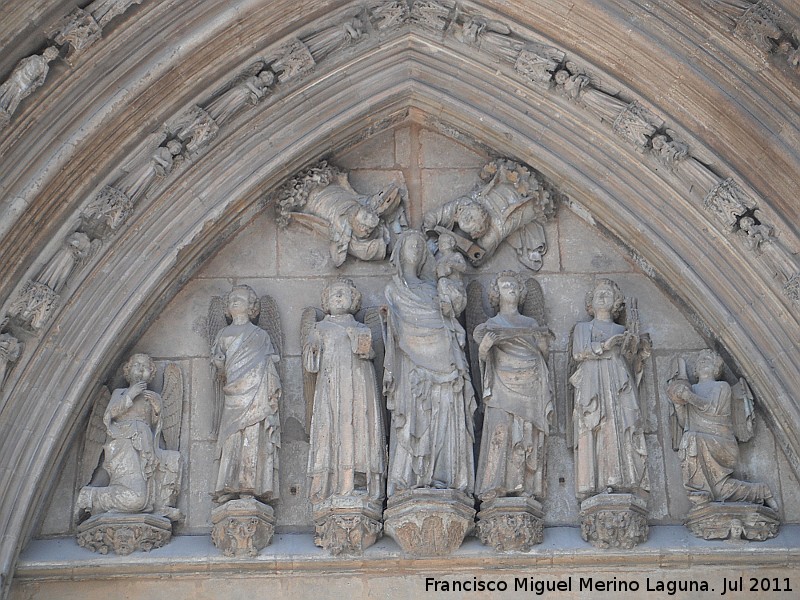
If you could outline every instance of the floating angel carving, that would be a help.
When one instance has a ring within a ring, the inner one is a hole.
[[[521,263],[533,270],[541,269],[544,254],[547,248],[543,225],[555,212],[553,200],[533,173],[524,166],[508,160],[500,159],[486,165],[481,174],[483,185],[473,191],[471,195],[451,201],[427,213],[423,219],[423,230],[430,235],[438,235],[442,229],[451,230],[457,241],[457,247],[473,266],[480,266],[492,256],[501,243],[507,240],[515,250]]]
[[[290,181],[281,192],[278,199],[279,209],[279,223],[285,226],[292,220],[330,239],[330,253],[335,266],[341,266],[349,254],[366,261],[384,259],[393,235],[399,233],[405,224],[404,207],[405,190],[393,184],[385,190],[371,196],[360,194],[349,185],[348,174],[324,162],[307,170]]]
[[[208,320],[212,367],[216,389],[213,430],[218,434],[217,450],[220,466],[214,490],[215,500],[220,503],[243,497],[255,497],[264,501],[277,499],[279,493],[278,476],[278,449],[280,445],[280,424],[278,408],[282,390],[278,369],[283,342],[277,305],[272,297],[264,296],[260,300],[253,289],[245,285],[233,286],[226,298],[212,297]],[[258,317],[258,325],[253,322]]]
[[[489,289],[489,303],[496,314],[487,313],[480,282],[474,281],[470,284],[467,320],[472,361],[478,363],[482,404],[484,408],[483,432],[476,478],[476,495],[483,501],[506,496],[520,496],[542,499],[545,491],[545,444],[553,414],[553,397],[547,361],[553,334],[544,324],[544,299],[540,285],[532,277],[526,281],[516,272],[504,271],[495,278]]]
[[[384,497],[387,456],[384,428],[384,414],[373,362],[375,347],[383,345],[382,334],[376,339],[370,327],[358,321],[354,316],[360,306],[361,294],[350,279],[338,278],[326,286],[322,294],[322,312],[312,307],[305,309],[301,321],[302,351],[306,405],[310,410],[310,446],[308,466],[309,496],[312,503],[317,504],[332,496],[366,495],[369,499],[379,501]]]
[[[75,514],[78,521],[104,512],[135,513],[151,513],[177,520],[181,515],[175,506],[181,478],[179,447],[183,398],[184,394],[182,372],[176,364],[168,363],[165,368],[161,395],[147,387],[156,374],[156,365],[148,355],[134,354],[122,368],[130,387],[115,389],[112,394],[104,385],[96,391],[79,466],[79,483],[83,486],[79,491]]]
[[[570,337],[568,377],[568,416],[573,420],[567,431],[575,448],[576,494],[580,500],[607,491],[640,494],[649,492],[649,478],[646,461],[647,455],[639,399],[639,390],[645,362],[652,350],[649,334],[641,332],[636,298],[625,299],[617,285],[609,279],[598,279],[586,297],[586,309],[593,320],[575,324]]]

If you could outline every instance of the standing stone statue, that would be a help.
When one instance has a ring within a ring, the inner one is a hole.
[[[541,289],[532,278],[527,284],[517,272],[505,271],[496,277],[489,290],[489,302],[499,313],[476,327],[473,334],[478,346],[484,412],[483,431],[476,478],[476,494],[482,502],[478,529],[481,540],[499,550],[526,550],[543,539],[543,514],[539,502],[545,493],[545,443],[553,411],[553,402],[547,360],[552,332],[538,322],[535,317],[520,313],[520,307],[526,306],[527,295],[538,296],[539,314],[544,315]]]
[[[395,538],[406,551],[416,554],[442,554],[455,550],[472,527],[474,476],[473,451],[473,415],[476,405],[465,356],[465,332],[456,319],[444,314],[434,275],[435,265],[424,235],[418,231],[408,231],[399,238],[390,258],[397,271],[384,291],[387,301],[386,352],[384,363],[384,389],[387,395],[387,407],[392,413],[388,483],[389,506],[385,516],[387,532]],[[455,306],[459,303],[451,298],[445,304]],[[438,525],[441,531],[430,531]]]
[[[249,554],[254,555],[271,540],[274,520],[272,508],[262,502],[276,500],[279,494],[278,473],[278,450],[280,446],[280,426],[278,407],[282,389],[277,367],[280,357],[278,350],[280,335],[278,314],[272,298],[265,296],[260,303],[254,290],[246,285],[233,286],[221,308],[220,297],[212,300],[208,326],[212,335],[211,360],[217,376],[218,390],[215,428],[218,432],[217,453],[219,468],[213,493],[215,501],[221,504],[212,514],[214,543],[229,555]],[[239,531],[250,518],[260,521],[259,531],[250,536]],[[227,316],[232,322],[221,328]],[[251,321],[260,316],[259,326]]]
[[[122,369],[130,387],[115,389],[109,399],[101,397],[95,404],[86,437],[81,478],[89,483],[80,489],[75,509],[79,521],[78,544],[103,554],[111,550],[118,554],[128,554],[135,550],[147,550],[165,545],[171,537],[171,522],[180,519],[180,513],[175,506],[181,478],[180,456],[177,450],[179,444],[183,387],[181,371],[175,364],[165,367],[162,396],[147,388],[156,373],[156,366],[150,357],[144,354],[134,354]],[[101,451],[105,458],[97,469]]]
[[[630,547],[647,538],[646,499],[649,489],[646,448],[639,402],[638,390],[643,370],[643,362],[651,353],[649,335],[639,333],[638,312],[633,298],[626,309],[628,326],[615,322],[625,308],[625,300],[618,286],[610,279],[599,279],[586,298],[586,311],[593,317],[592,321],[575,324],[571,339],[571,358],[576,364],[568,381],[574,389],[575,476],[577,497],[581,502],[583,538],[603,547],[611,546]],[[617,527],[609,523],[619,508],[628,519],[619,517]]]
[[[740,412],[753,415],[752,399],[747,395],[736,395],[726,381],[720,380],[723,362],[718,353],[704,349],[696,360],[695,369],[698,379],[697,383],[690,384],[686,371],[685,362],[681,359],[677,376],[672,379],[667,388],[668,396],[675,406],[677,419],[684,432],[679,445],[684,485],[694,506],[687,520],[687,525],[695,535],[708,539],[740,536],[752,540],[762,540],[776,536],[778,527],[778,505],[767,484],[746,482],[733,476],[739,461],[736,414]],[[735,411],[735,403],[746,405],[743,411]]]
[[[41,55],[34,55],[26,57],[19,61],[9,77],[0,87],[0,128],[9,124],[11,118],[23,100],[43,85],[49,70],[49,63],[58,57],[59,51],[56,46],[48,46]]]
[[[308,465],[309,491],[317,533],[316,543],[336,553],[359,553],[376,541],[382,530],[382,511],[385,494],[386,450],[382,405],[380,401],[372,359],[374,355],[372,332],[368,326],[357,321],[353,316],[360,308],[361,294],[350,279],[339,278],[326,286],[322,294],[322,307],[326,314],[323,320],[316,322],[316,308],[306,309],[303,316],[303,363],[309,398],[313,405],[310,429],[310,445]]]

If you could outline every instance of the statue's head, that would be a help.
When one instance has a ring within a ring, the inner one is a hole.
[[[425,236],[419,230],[408,230],[399,237],[392,253],[391,262],[397,267],[404,264],[413,266],[417,274],[421,273],[424,265],[429,253]]]
[[[329,314],[344,314],[357,312],[360,308],[362,298],[362,294],[356,287],[351,278],[339,277],[326,285],[322,292],[321,300],[323,311]]]
[[[701,351],[695,363],[695,372],[698,377],[705,376],[717,379],[722,375],[723,361],[722,357],[716,352],[710,349],[706,349]]]
[[[527,289],[525,283],[520,274],[514,271],[503,271],[491,282],[488,293],[489,304],[496,310],[499,308],[501,297],[515,298],[518,307],[522,305],[526,298],[527,294]]]
[[[360,205],[350,219],[350,225],[356,237],[361,238],[366,238],[370,236],[378,226],[380,222],[378,215],[373,211],[367,207]]]
[[[73,255],[80,256],[88,252],[91,246],[91,242],[89,238],[85,233],[79,232],[74,232],[66,238],[66,243]]]
[[[123,374],[126,380],[130,384],[134,384],[140,382],[150,383],[156,373],[156,366],[150,355],[139,353],[131,356],[123,367]]]
[[[488,230],[490,222],[490,218],[488,213],[484,207],[479,203],[470,199],[461,206],[457,215],[458,226],[462,230],[474,240],[476,240],[485,235]]]
[[[49,62],[53,60],[58,57],[59,53],[58,47],[54,46],[48,46],[44,51],[42,55],[45,59]]]
[[[227,297],[226,308],[226,316],[230,318],[237,314],[244,314],[250,319],[254,319],[259,315],[260,307],[257,294],[249,285],[237,285],[232,288]]]
[[[609,279],[605,278],[597,279],[593,287],[588,293],[585,300],[586,311],[590,316],[594,317],[597,309],[602,308],[610,310],[611,316],[616,319],[621,312],[625,301],[624,296],[616,283]]]

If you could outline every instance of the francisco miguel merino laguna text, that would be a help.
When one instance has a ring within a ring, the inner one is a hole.
[[[539,579],[532,577],[515,577],[513,582],[502,580],[473,578],[458,580],[441,580],[431,577],[425,577],[425,592],[458,592],[503,591],[531,592],[535,595],[543,595],[549,592],[592,591],[603,592],[663,592],[670,596],[680,592],[695,591],[704,592],[710,589],[707,581],[701,580],[678,579],[663,581],[647,577],[644,586],[636,579],[621,579],[614,577],[610,579],[601,579],[593,577],[575,577],[576,586],[571,575],[564,579],[556,580]]]

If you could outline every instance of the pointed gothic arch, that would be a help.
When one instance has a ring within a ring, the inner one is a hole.
[[[2,392],[0,435],[3,460],[0,480],[3,582],[6,590],[16,556],[31,533],[61,457],[85,415],[90,392],[205,259],[265,207],[265,194],[306,164],[404,119],[417,119],[534,166],[607,232],[630,248],[661,285],[672,292],[749,379],[781,445],[796,467],[800,462],[800,369],[798,308],[756,256],[745,251],[702,204],[709,190],[692,190],[681,175],[614,132],[610,124],[546,86],[527,85],[507,67],[434,31],[411,25],[352,46],[285,85],[275,97],[235,114],[212,142],[140,202],[127,225],[106,242],[96,259],[70,283],[62,307],[45,329],[30,337]],[[0,291],[6,306],[53,246],[47,242],[69,233],[89,197],[153,144],[151,135],[191,105],[204,105],[253,59],[278,43],[319,29],[363,7],[344,3],[310,12],[255,1],[227,8],[223,2],[197,3],[180,16],[164,6],[143,4],[129,21],[122,22],[71,71],[59,65],[38,95],[25,102],[0,145],[8,192]],[[754,73],[745,91],[727,106],[724,125],[698,133],[690,130],[712,119],[712,103],[745,78],[740,65],[730,80],[727,72],[711,77],[720,60],[713,56],[683,75],[695,84],[674,88],[675,99],[651,85],[683,65],[679,58],[695,48],[705,24],[686,24],[686,10],[678,3],[668,6],[672,29],[688,32],[690,41],[673,40],[649,22],[630,38],[629,50],[643,65],[637,69],[613,62],[622,50],[606,47],[592,57],[588,50],[603,47],[603,28],[591,22],[591,8],[581,7],[572,27],[555,3],[538,16],[515,4],[504,11],[488,4],[470,6],[544,38],[596,71],[596,76],[628,102],[640,100],[659,113],[721,181],[734,177],[771,217],[790,256],[798,247],[796,192],[800,151],[790,135],[775,139],[772,128],[792,133],[791,98],[797,99],[796,81]],[[608,28],[622,32],[626,16],[610,1],[601,14]],[[755,106],[770,118],[771,127],[741,116]],[[750,155],[771,157],[770,164],[756,163]],[[658,43],[647,50],[647,33]]]

